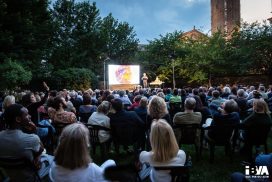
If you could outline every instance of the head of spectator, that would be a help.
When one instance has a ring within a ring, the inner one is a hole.
[[[162,92],[158,92],[157,95],[158,96],[164,99],[165,99],[165,94]]]
[[[264,93],[265,91],[265,86],[261,85],[260,87],[259,85],[259,92]]]
[[[150,138],[150,143],[152,148],[153,156],[153,160],[157,162],[166,162],[173,158],[177,155],[179,149],[174,133],[172,128],[165,120],[161,119],[157,121],[152,123],[151,127]]]
[[[110,102],[106,101],[104,101],[98,106],[97,111],[98,113],[102,113],[106,115],[108,114],[111,106]]]
[[[22,102],[25,107],[29,106],[31,104],[36,102],[36,98],[32,92],[30,92],[22,96]]]
[[[249,88],[249,92],[251,92],[255,90],[255,86],[250,86]]]
[[[238,112],[239,110],[238,104],[232,99],[230,100],[228,100],[223,103],[222,108],[223,106],[223,111],[227,114],[229,114],[233,112]]]
[[[230,87],[226,86],[223,88],[223,94],[231,94],[231,90]]]
[[[19,104],[12,104],[6,108],[4,114],[3,113],[3,118],[5,123],[8,127],[10,129],[14,129],[21,128],[28,125],[31,121],[30,116],[28,113],[28,111],[26,108]]]
[[[212,93],[213,100],[214,99],[218,99],[220,96],[220,92],[218,90],[214,90]]]
[[[159,119],[161,118],[167,114],[168,114],[167,105],[166,107],[166,102],[162,98],[157,96],[153,96],[149,103],[148,108],[148,114],[152,117],[150,118]]]
[[[139,103],[139,107],[146,108],[147,108],[148,103],[148,99],[146,97],[142,97]]]
[[[89,130],[82,124],[75,123],[67,126],[63,130],[60,137],[60,142],[56,150],[55,155],[55,160],[56,164],[65,168],[68,169],[72,170],[80,168],[87,168],[88,165],[91,161],[88,148],[89,144]]]
[[[77,91],[76,93],[73,89],[73,91],[69,92],[69,95],[71,99],[76,99],[77,95]]]
[[[267,103],[262,99],[255,99],[253,102],[253,111],[257,113],[264,113],[270,115],[270,113]]]
[[[91,94],[90,96],[89,92],[85,92],[83,95],[83,105],[91,105]]]
[[[210,96],[212,96],[212,91],[213,93],[214,89],[215,88],[211,87],[208,89],[208,91],[207,95]]]
[[[255,90],[253,92],[253,98],[256,99],[260,99],[262,96],[259,91]]]
[[[187,111],[193,111],[194,110],[196,106],[196,102],[195,98],[191,97],[190,97],[186,99],[184,103],[185,111],[189,112]]]
[[[167,88],[166,93],[167,94],[171,94],[171,88]]]
[[[178,89],[174,89],[173,91],[173,95],[176,96],[178,95]]]
[[[120,90],[119,93],[120,97],[124,97],[125,95],[125,91],[124,90]]]
[[[15,97],[13,95],[9,95],[5,97],[2,104],[2,111],[4,112],[7,107],[13,104],[15,104]]]
[[[187,94],[185,89],[181,89],[181,96],[186,96],[186,94]]]
[[[110,102],[115,98],[114,95],[111,94],[107,96],[106,101]]]
[[[245,98],[245,93],[244,89],[239,89],[237,92],[238,99],[239,98]]]
[[[231,92],[233,95],[237,95],[237,90],[238,90],[237,86],[232,86],[231,91]]]
[[[49,98],[52,97],[53,97],[53,98],[57,96],[57,91],[55,90],[51,90],[49,93]]]
[[[67,104],[63,96],[60,95],[56,97],[55,96],[53,105],[54,107],[53,108],[57,111],[61,111],[65,109],[67,106]]]
[[[141,95],[136,95],[133,100],[134,102],[139,103],[142,97]]]
[[[35,95],[36,102],[42,101],[41,100],[41,98],[38,92],[35,92],[34,97]]]
[[[116,111],[114,112],[119,112],[123,110],[123,104],[122,100],[117,98],[118,99],[113,99],[111,102],[111,104],[112,108]]]
[[[198,88],[194,88],[192,92],[193,92],[193,95],[198,95],[199,93],[199,89]]]

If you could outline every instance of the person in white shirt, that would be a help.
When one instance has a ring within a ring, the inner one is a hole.
[[[152,149],[150,152],[145,151],[141,151],[139,159],[141,163],[147,163],[151,166],[150,177],[152,182],[171,182],[171,176],[168,171],[157,171],[151,167],[164,166],[184,166],[186,159],[186,155],[184,151],[179,149],[172,127],[163,119],[158,120],[153,122],[151,126],[150,141]],[[144,168],[147,170],[149,168]],[[140,174],[141,177],[141,171]]]
[[[64,128],[60,137],[60,143],[56,150],[54,162],[50,170],[49,175],[51,182],[63,182],[61,181],[69,182],[102,182],[106,181],[104,177],[104,169],[107,167],[115,164],[114,160],[107,160],[103,165],[99,166],[92,162],[89,152],[88,148],[89,144],[89,131],[83,124],[75,123]]]
[[[110,119],[107,115],[110,109],[110,103],[108,101],[104,101],[98,106],[97,111],[98,112],[95,112],[90,116],[88,120],[88,124],[103,126],[103,127],[110,128]],[[101,130],[102,131],[99,131],[98,135],[100,143],[103,143],[109,140],[110,138],[110,133],[109,131],[105,131]]]

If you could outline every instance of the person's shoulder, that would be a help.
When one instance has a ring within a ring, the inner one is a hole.
[[[179,150],[177,154],[178,157],[182,157],[186,156],[185,152],[183,150]]]

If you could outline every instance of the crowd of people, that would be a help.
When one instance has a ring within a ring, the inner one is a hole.
[[[39,172],[39,178],[49,177],[51,181],[105,181],[103,174],[105,167],[116,165],[115,161],[109,159],[99,167],[93,162],[89,153],[89,148],[91,144],[89,140],[89,132],[85,124],[99,125],[110,129],[110,131],[99,131],[99,141],[103,143],[108,142],[111,147],[111,141],[116,142],[113,133],[118,133],[126,139],[135,144],[135,151],[140,151],[139,160],[144,166],[139,173],[142,179],[150,177],[151,181],[171,181],[171,174],[155,170],[153,166],[184,166],[188,157],[180,148],[179,143],[181,136],[180,130],[176,130],[175,126],[182,124],[198,124],[202,128],[213,127],[204,133],[202,138],[200,129],[196,135],[198,146],[217,139],[222,134],[214,126],[235,125],[245,126],[234,130],[232,137],[233,147],[239,147],[235,145],[241,140],[244,144],[239,151],[247,157],[250,149],[250,139],[248,131],[244,127],[265,127],[270,131],[271,124],[272,98],[272,87],[266,88],[261,84],[257,87],[253,86],[243,87],[244,86],[204,87],[177,89],[165,88],[152,89],[148,88],[138,89],[131,92],[122,90],[95,90],[89,89],[85,91],[65,90],[52,90],[44,83],[44,91],[35,93],[26,91],[12,94],[2,93],[0,100],[1,105],[0,128],[0,159],[7,157],[16,158],[25,158],[33,162]],[[47,137],[56,135],[54,125],[59,123],[67,124],[59,137],[58,145],[53,153],[47,154],[46,147],[52,145]],[[33,178],[29,172],[23,173],[25,179]],[[243,176],[235,176],[232,181],[239,181]],[[130,152],[128,145],[124,145],[123,150]],[[128,132],[120,131],[125,126]],[[272,173],[271,164],[268,170]],[[259,151],[259,145],[255,148]],[[245,159],[250,160],[251,156]]]

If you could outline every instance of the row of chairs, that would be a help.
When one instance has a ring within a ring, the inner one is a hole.
[[[247,140],[243,141],[249,146],[249,149],[247,159],[251,162],[252,154],[252,150],[253,146],[259,146],[264,145],[265,153],[268,153],[267,139],[270,131],[270,127],[265,126],[261,126],[247,127],[241,124],[237,125],[231,125],[211,126],[203,128],[198,124],[180,124],[175,126],[175,129],[179,129],[181,133],[180,141],[178,141],[179,145],[186,144],[191,144],[195,145],[197,160],[201,157],[203,147],[203,143],[204,137],[209,144],[210,154],[210,162],[213,163],[214,159],[215,146],[225,146],[225,152],[229,155],[232,161],[232,155],[236,146],[236,142],[237,138],[240,142],[239,137],[238,130],[245,130],[247,133]],[[216,135],[213,139],[211,139],[205,135],[206,131],[210,130],[214,130]],[[201,133],[200,138],[200,146],[196,143],[197,139],[196,138],[198,129]]]

